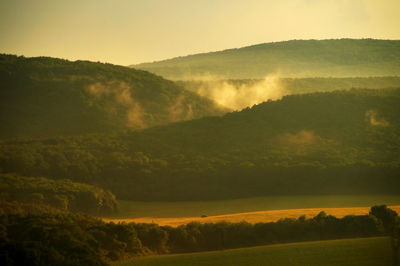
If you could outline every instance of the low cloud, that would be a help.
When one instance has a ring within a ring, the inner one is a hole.
[[[309,154],[313,152],[318,149],[318,145],[322,144],[322,138],[316,134],[312,131],[308,130],[301,130],[295,133],[285,133],[278,136],[274,141],[274,145],[278,145],[279,149],[284,150],[289,153],[295,155],[300,156],[304,156]]]
[[[97,82],[92,84],[87,87],[87,91],[93,96],[98,98],[107,97],[111,97],[118,104],[126,108],[126,126],[130,128],[139,129],[145,128],[147,126],[143,118],[143,109],[139,102],[135,100],[131,92],[133,88],[125,82],[117,81],[112,81],[103,83]]]
[[[306,130],[302,130],[292,134],[290,133],[286,133],[278,137],[279,141],[283,144],[289,145],[292,146],[298,146],[311,145],[317,143],[320,139],[321,138],[312,131]]]
[[[380,116],[376,110],[368,110],[367,112],[366,110],[365,117],[366,121],[372,126],[376,126],[385,127],[389,126],[389,122],[385,120],[382,116]]]
[[[201,82],[199,86],[194,91],[201,96],[202,96],[212,100],[221,106],[222,106],[231,110],[240,110],[268,100],[278,100],[284,96],[284,90],[279,78],[276,76],[272,75],[266,77],[262,80],[251,83],[240,83],[227,80],[222,80],[221,78],[210,76],[206,76],[194,79]]]
[[[189,120],[193,118],[194,116],[193,108],[191,104],[187,102],[187,100],[183,95],[179,96],[178,97],[175,102],[172,103],[168,108],[167,113],[168,111],[170,121],[173,122],[184,120]]]

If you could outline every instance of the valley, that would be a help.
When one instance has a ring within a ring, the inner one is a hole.
[[[390,265],[391,248],[389,239],[398,237],[400,202],[400,103],[399,41],[363,39],[338,39],[277,42],[126,67],[105,63],[44,57],[29,57],[0,54],[0,124],[0,247],[5,250],[15,265],[28,265],[34,256],[38,265],[255,265],[267,261],[272,265]]]

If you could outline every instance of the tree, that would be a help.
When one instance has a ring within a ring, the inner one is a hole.
[[[374,216],[380,220],[381,220],[384,227],[385,233],[391,235],[394,228],[395,223],[398,216],[398,214],[393,210],[389,208],[385,205],[378,205],[380,206],[375,206],[371,207],[369,214]]]
[[[393,253],[393,266],[399,266],[400,256],[399,251],[400,253],[400,218],[398,217],[396,217],[393,228],[391,236],[391,242]]]

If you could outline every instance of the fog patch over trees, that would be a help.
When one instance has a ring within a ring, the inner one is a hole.
[[[89,93],[97,98],[109,97],[113,98],[116,103],[126,108],[126,123],[127,127],[132,128],[141,129],[147,127],[147,125],[143,117],[143,109],[139,102],[134,99],[131,86],[125,82],[117,81],[109,81],[105,82],[96,82],[86,87]]]
[[[280,99],[286,94],[278,76],[274,75],[268,75],[263,79],[250,83],[243,83],[241,84],[232,82],[221,77],[207,75],[209,76],[202,76],[189,79],[192,80],[201,81],[200,85],[194,91],[200,96],[205,97],[230,110],[239,110],[270,100],[276,100]]]
[[[365,118],[370,124],[372,126],[386,127],[389,126],[389,122],[382,117],[376,110],[368,110],[365,114]]]

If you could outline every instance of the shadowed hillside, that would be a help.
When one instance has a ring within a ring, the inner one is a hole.
[[[262,195],[399,193],[399,186],[400,115],[398,105],[400,98],[400,89],[382,89],[378,90],[354,89],[355,90],[284,96],[281,100],[266,102],[244,110],[227,114],[222,117],[210,117],[151,128],[141,131],[115,135],[89,135],[78,137],[43,139],[26,141],[10,141],[1,143],[0,163],[4,172],[12,172],[29,176],[41,176],[51,178],[70,178],[76,181],[99,185],[112,191],[119,198],[141,200],[188,200],[251,197]]]
[[[120,66],[84,61],[70,61],[45,57],[27,58],[10,55],[0,55],[0,122],[2,126],[0,137],[34,137],[105,132],[112,132],[128,129],[137,129],[205,116],[221,114],[221,110],[211,102],[183,89],[172,82],[147,72]]]

